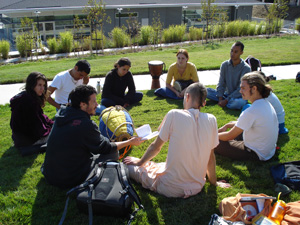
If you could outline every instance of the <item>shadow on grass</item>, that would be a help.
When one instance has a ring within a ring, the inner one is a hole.
[[[69,189],[63,189],[57,188],[48,184],[43,177],[39,182],[36,188],[37,190],[37,194],[34,203],[32,207],[31,225],[50,224],[58,224],[62,216],[67,198],[66,194]],[[88,215],[83,213],[78,210],[76,203],[76,193],[70,196],[66,217],[64,223],[65,224],[89,224]],[[101,216],[94,215],[93,220],[94,224],[108,224],[115,225],[126,224],[127,220],[126,218],[116,218]]]
[[[136,219],[136,224],[164,224],[168,225],[185,224],[206,224],[210,221],[211,215],[218,212],[216,187],[211,185],[207,182],[200,193],[196,195],[186,199],[180,198],[168,198],[159,194],[143,188],[139,183],[133,182],[135,188],[138,192],[145,209],[139,212]],[[147,218],[147,221],[142,221],[138,218]]]
[[[233,185],[238,187],[239,191],[243,191],[247,193],[257,194],[262,193],[273,196],[278,196],[274,189],[275,184],[272,177],[270,170],[271,166],[278,164],[280,161],[278,158],[281,149],[289,140],[288,135],[279,135],[277,144],[280,148],[276,150],[275,154],[270,160],[266,161],[241,161],[233,160],[216,154],[217,161],[217,165],[222,168],[223,173],[226,176],[221,178],[226,180]]]
[[[20,185],[20,181],[23,177],[27,170],[32,167],[32,165],[35,160],[37,156],[38,155],[32,155],[24,157],[21,156],[18,150],[14,147],[9,147],[4,153],[0,159],[0,184],[1,192],[5,193],[8,192],[16,190]]]
[[[223,108],[217,105],[217,102],[209,99],[206,99],[206,107],[213,106],[218,106],[223,112],[223,113],[231,115],[236,117],[240,117],[239,116],[241,112],[241,110],[237,110],[226,108],[228,107],[223,107]]]

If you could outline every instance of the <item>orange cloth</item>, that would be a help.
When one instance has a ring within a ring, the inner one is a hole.
[[[299,225],[300,223],[300,201],[296,201],[298,202],[291,202],[286,204],[286,212],[282,222],[281,221],[281,225]]]
[[[220,213],[222,214],[224,219],[227,220],[234,222],[237,221],[241,221],[245,223],[246,224],[252,224],[252,222],[248,221],[246,218],[247,215],[245,210],[243,209],[241,205],[240,200],[242,197],[258,197],[262,196],[264,197],[268,197],[267,195],[263,194],[243,194],[237,193],[236,197],[232,197],[224,198],[221,202],[219,206]],[[261,215],[267,216],[272,209],[272,208],[271,204],[273,200],[271,199],[266,199],[264,203],[264,208],[257,216],[263,214]]]

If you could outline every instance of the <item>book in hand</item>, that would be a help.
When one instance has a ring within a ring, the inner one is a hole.
[[[143,138],[140,140],[148,140],[153,138],[157,136],[158,136],[159,132],[157,131],[153,132],[152,133],[151,128],[149,124],[146,124],[140,127],[135,129],[138,136]]]

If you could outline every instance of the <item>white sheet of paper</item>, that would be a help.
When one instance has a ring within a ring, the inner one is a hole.
[[[139,137],[142,137],[141,141],[142,140],[148,140],[154,137],[158,136],[159,132],[157,131],[156,131],[152,133],[151,128],[149,124],[146,124],[138,128],[136,128],[136,132]]]

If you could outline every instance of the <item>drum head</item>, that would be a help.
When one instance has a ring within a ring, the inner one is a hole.
[[[150,65],[162,65],[163,63],[163,62],[158,60],[154,60],[147,63]]]

